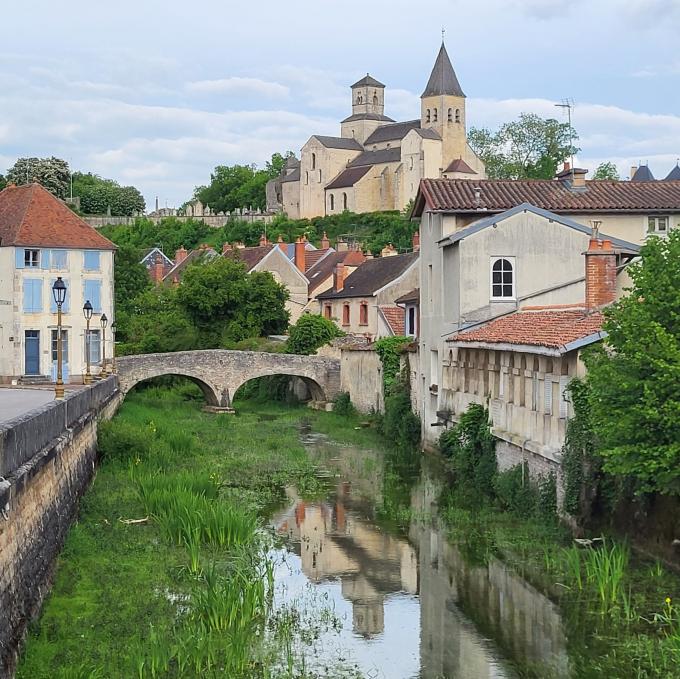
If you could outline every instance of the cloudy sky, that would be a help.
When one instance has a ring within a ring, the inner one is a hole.
[[[303,0],[240,2],[229,0],[118,0],[114,2],[72,0],[65,4],[47,0],[25,0],[3,6],[0,51],[0,174],[20,156],[57,155],[76,168],[140,187],[151,209],[157,195],[161,205],[177,206],[190,197],[195,185],[206,183],[215,164],[262,163],[275,151],[298,150],[312,133],[339,134],[339,121],[350,111],[349,85],[368,71],[386,84],[386,113],[397,120],[419,116],[419,97],[429,75],[445,26],[447,47],[468,100],[468,125],[495,127],[525,111],[561,117],[554,103],[568,97],[575,101],[574,124],[580,135],[579,163],[593,169],[601,160],[613,160],[626,177],[631,163],[648,162],[656,177],[664,177],[680,155],[680,0],[348,0]]]

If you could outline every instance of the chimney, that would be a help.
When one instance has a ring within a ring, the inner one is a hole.
[[[572,188],[586,188],[586,180],[585,178],[588,170],[579,168],[573,168],[573,177]]]
[[[338,252],[343,252],[348,250],[348,245],[345,239],[341,237],[339,237],[336,244],[336,248]]]
[[[569,163],[565,161],[564,169],[557,174],[556,177],[567,189],[586,189],[586,184],[585,177],[588,171],[588,170],[580,168],[571,168]]]
[[[589,247],[585,253],[586,263],[585,300],[586,308],[590,310],[596,309],[614,301],[616,296],[616,254],[609,240],[601,241],[591,237]]]
[[[343,263],[339,263],[334,267],[333,286],[334,292],[338,292],[343,290],[346,273],[345,267]]]
[[[175,265],[179,264],[181,262],[185,260],[188,254],[188,251],[182,246],[176,251],[175,256]]]
[[[302,237],[298,237],[295,242],[294,261],[297,268],[304,274],[305,270],[305,241],[303,241]]]
[[[268,241],[266,236],[263,232],[260,237],[259,244],[261,246],[263,246],[268,245]]]
[[[281,234],[278,236],[277,243],[279,248],[287,255],[288,248],[287,247],[287,243],[285,243]]]
[[[320,245],[323,250],[329,249],[330,245],[330,242],[327,235],[326,231],[324,231],[322,236]]]
[[[151,277],[153,281],[157,284],[161,283],[165,275],[165,263],[163,259],[160,255],[156,255],[151,271]]]
[[[562,172],[569,172],[571,169],[570,161],[566,160],[568,161],[564,161],[563,166]]]
[[[420,244],[419,231],[415,231],[412,237],[412,247],[414,252],[418,252],[420,248]]]
[[[390,243],[384,247],[381,251],[381,257],[385,257],[394,256],[398,254],[397,250],[394,247],[392,243]]]
[[[630,170],[630,174],[629,179],[632,180],[637,170],[637,167],[635,166],[631,166]]]
[[[222,247],[222,254],[226,254],[226,253],[231,251],[232,249],[232,245],[227,242],[225,242]]]

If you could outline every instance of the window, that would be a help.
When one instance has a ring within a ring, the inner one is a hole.
[[[449,108],[447,114],[447,121],[449,122],[453,122],[453,112],[451,108]]]
[[[514,273],[513,268],[514,258],[492,258],[491,279],[491,299],[514,299]]]
[[[374,106],[378,106],[379,104],[379,100],[376,93],[374,93],[373,100],[373,104]]]
[[[329,199],[329,207],[330,211],[333,211],[334,209],[334,195],[332,194],[330,194]]]
[[[312,153],[311,156],[311,168],[314,169],[316,168],[316,157],[315,153]]]
[[[42,310],[42,285],[43,281],[40,279],[24,279],[23,284],[23,311],[28,313],[41,312]]]
[[[647,234],[666,234],[668,230],[668,217],[649,217],[648,221]]]
[[[426,122],[429,123],[431,122],[431,116],[430,109],[427,109],[426,112]]]
[[[416,308],[413,306],[408,306],[406,314],[406,335],[415,337],[417,334],[417,321]]]
[[[553,409],[553,389],[552,374],[546,374],[544,380],[544,414],[552,415]]]
[[[50,268],[56,270],[67,270],[68,266],[67,251],[65,250],[50,250]]]
[[[51,358],[52,362],[56,363],[58,359],[57,338],[57,330],[53,329],[51,332]],[[68,363],[68,334],[67,330],[62,330],[62,363]]]
[[[430,350],[430,385],[436,387],[438,384],[438,350]]]
[[[91,364],[98,364],[101,359],[101,339],[100,330],[89,330],[89,355]],[[86,339],[86,344],[85,351],[87,351],[87,345],[88,343]]]
[[[93,308],[93,313],[101,313],[102,310],[101,305],[101,280],[84,280],[83,297],[85,301],[89,300]]]
[[[331,317],[331,306],[329,305],[324,305],[324,316],[326,319],[330,319]]]
[[[309,172],[307,171],[305,171],[305,184],[307,185],[309,182]]]
[[[100,271],[100,251],[94,251],[88,250],[83,252],[84,258],[84,263],[83,267],[85,271]]]
[[[566,419],[568,416],[568,409],[567,386],[570,379],[568,375],[561,375],[559,379],[559,391],[560,395],[559,404],[559,417],[562,419]]]
[[[433,111],[433,122],[437,122],[438,118],[438,115],[437,108],[434,108]]]
[[[66,293],[64,301],[62,305],[62,312],[66,313],[69,311],[70,291],[69,285],[67,280],[63,280],[66,286]],[[57,313],[57,306],[52,293],[52,287],[57,279],[52,279],[50,282],[50,313]]]
[[[322,179],[322,171],[320,168],[318,171],[318,182],[321,183]]]
[[[350,308],[349,304],[344,304],[343,307],[343,316],[342,321],[343,325],[349,325],[350,323]]]
[[[24,252],[24,268],[38,268],[40,265],[40,250],[34,249],[25,249]]]
[[[348,203],[347,194],[343,192],[342,196],[343,204],[343,211],[347,211],[348,209]]]
[[[414,160],[412,155],[410,158],[410,170],[413,170],[414,164]]]
[[[460,109],[456,109],[455,112],[455,121],[456,123],[460,123],[461,121],[461,114]]]
[[[433,265],[429,263],[427,270],[427,280],[428,302],[428,308],[431,312],[433,307]]]
[[[367,303],[360,303],[360,315],[359,324],[363,326],[368,325],[368,307]]]

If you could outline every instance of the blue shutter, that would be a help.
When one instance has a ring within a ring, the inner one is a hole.
[[[47,271],[50,267],[50,250],[44,249],[39,251],[40,268]]]
[[[67,288],[64,303],[61,310],[65,313],[69,313],[70,300],[71,292],[68,280],[63,280]]]
[[[51,313],[55,313],[57,312],[57,308],[56,304],[52,290],[53,286],[56,281],[54,278],[50,280],[50,311]]]
[[[24,279],[23,296],[23,306],[24,312],[37,312],[42,311],[42,280],[38,279]]]
[[[30,279],[24,279],[23,284],[23,312],[32,312],[32,285],[34,281]]]
[[[84,283],[84,299],[85,301],[89,300],[95,313],[101,313],[101,280],[86,280]]]
[[[84,251],[84,269],[87,271],[100,271],[100,255],[99,251]]]
[[[24,269],[24,250],[19,248],[15,248],[15,267],[18,269]]]

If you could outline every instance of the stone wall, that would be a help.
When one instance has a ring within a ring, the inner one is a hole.
[[[202,221],[207,225],[214,228],[220,228],[233,221],[241,221],[249,223],[261,222],[265,224],[271,223],[275,215],[274,213],[248,213],[246,212],[242,214],[208,215],[194,217],[185,215],[178,215],[173,218],[182,221],[186,221],[190,219],[197,221]],[[122,225],[131,226],[135,223],[135,217],[131,217],[84,216],[83,219],[91,226],[95,228],[101,228],[108,225],[118,226]],[[146,218],[155,224],[166,218],[166,216],[151,216],[147,215]]]
[[[49,590],[53,568],[77,509],[79,499],[91,480],[95,468],[98,419],[112,417],[122,398],[115,376],[72,394],[62,401],[55,401],[3,424],[0,430],[0,590],[0,678],[12,676],[18,648],[30,620],[38,614],[45,595]]]
[[[378,355],[373,349],[365,347],[355,347],[353,348],[343,348],[341,354],[341,391],[349,393],[353,405],[361,412],[367,413],[372,411],[383,412],[384,406],[382,365]]]

